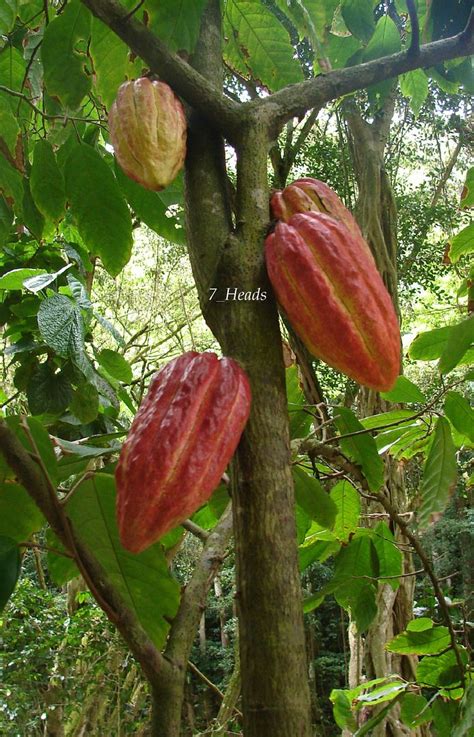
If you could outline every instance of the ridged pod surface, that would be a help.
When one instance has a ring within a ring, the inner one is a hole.
[[[123,445],[116,470],[117,494],[117,514],[120,536],[123,546],[132,552],[138,553],[156,541],[196,511],[212,494],[235,451],[249,414],[251,398],[249,382],[244,371],[234,360],[227,358],[220,359],[213,353],[187,352],[172,361],[155,375]]]
[[[268,273],[277,298],[286,313],[291,324],[312,354],[363,385],[381,391],[388,391],[395,382],[400,370],[400,335],[398,322],[392,302],[368,248],[361,236],[350,232],[344,224],[330,216],[317,212],[309,212],[291,216],[288,223],[280,222],[265,241],[265,256]]]
[[[109,133],[116,157],[123,171],[131,178],[150,190],[159,191],[171,183],[183,166],[186,150],[186,120],[182,104],[167,84],[144,77],[123,83],[119,88],[116,100],[111,107],[109,115]]]
[[[353,234],[361,236],[361,231],[351,212],[347,209],[338,196],[325,182],[312,178],[302,178],[295,181],[280,191],[276,191],[271,198],[271,207],[273,218],[287,222],[295,214],[313,211],[329,215],[343,223]],[[368,248],[367,244],[364,242],[365,247]]]

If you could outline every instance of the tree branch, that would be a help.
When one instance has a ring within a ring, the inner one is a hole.
[[[221,91],[216,89],[207,79],[176,54],[170,52],[164,43],[142,23],[138,21],[116,0],[82,0],[83,4],[98,18],[110,28],[139,56],[143,59],[153,72],[158,74],[181,96],[196,110],[200,112],[218,128],[224,130],[231,140],[240,118],[238,104],[224,97]]]
[[[0,451],[11,468],[43,514],[53,530],[69,552],[73,554],[75,561],[101,607],[119,631],[136,658],[140,663],[146,676],[151,683],[166,669],[171,671],[172,665],[157,649],[139,623],[133,613],[129,610],[115,590],[108,582],[102,567],[75,535],[60,507],[59,500],[56,500],[49,487],[48,481],[15,434],[4,421],[0,419]]]

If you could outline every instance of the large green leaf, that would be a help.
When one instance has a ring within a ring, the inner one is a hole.
[[[317,479],[311,476],[299,467],[293,467],[293,476],[295,484],[295,493],[297,504],[302,508],[309,518],[317,522],[321,527],[331,529],[334,524],[338,510],[337,506],[331,497],[326,493]]]
[[[41,140],[36,143],[30,178],[30,186],[32,195],[37,207],[44,215],[58,222],[64,215],[66,200],[63,175],[57,163],[53,149],[49,141]]]
[[[419,514],[419,522],[421,526],[426,526],[429,522],[431,516],[443,512],[456,482],[457,468],[455,450],[448,421],[442,417],[438,417],[433,441],[423,471],[423,479],[421,489],[422,503]]]
[[[93,253],[99,255],[106,269],[112,276],[116,276],[130,259],[132,245],[132,225],[130,213],[114,176],[110,168],[96,150],[86,144],[75,147],[67,159],[65,173],[66,191],[73,215],[82,238]]]
[[[179,0],[175,2],[157,2],[150,0],[145,5],[150,18],[150,25],[152,29],[171,51],[192,52],[197,41],[201,24],[201,17],[206,4],[206,0]]]
[[[48,546],[47,559],[48,572],[53,582],[58,586],[62,586],[69,581],[79,575],[79,571],[74,561],[70,556],[66,555],[64,547],[52,530],[49,527],[46,532],[46,542]]]
[[[8,272],[0,277],[0,290],[22,290],[24,287],[24,282],[30,278],[46,274],[46,269],[20,268]]]
[[[44,519],[42,514],[25,489],[21,485],[14,483],[4,483],[0,485],[0,536],[9,537],[19,543],[27,541],[33,533],[41,529]]]
[[[38,326],[44,341],[60,355],[67,357],[75,355],[83,349],[84,341],[84,326],[80,308],[70,299],[63,295],[53,295],[42,302],[38,312]]]
[[[0,0],[0,35],[7,36],[13,28],[18,10],[18,0]]]
[[[445,414],[451,422],[455,429],[462,434],[467,436],[474,441],[474,411],[466,398],[456,391],[447,391],[445,398]]]
[[[400,34],[395,23],[388,15],[384,15],[377,22],[375,30],[368,43],[363,58],[365,62],[398,52],[401,48]]]
[[[139,219],[163,238],[173,243],[184,244],[185,240],[185,231],[182,222],[175,216],[169,216],[167,197],[168,192],[153,192],[143,187],[125,175],[117,164],[115,170],[118,183],[129,204]]]
[[[34,415],[48,414],[55,415],[61,414],[68,406],[72,398],[72,388],[69,379],[61,371],[56,372],[53,366],[48,363],[43,363],[37,369],[30,378],[26,390],[30,412]]]
[[[375,29],[375,24],[372,0],[343,0],[341,6],[342,16],[347,27],[354,36],[367,43],[371,37]]]
[[[9,163],[5,157],[0,155],[0,194],[14,201],[17,208],[21,208],[23,197],[23,181],[19,172]]]
[[[96,78],[96,90],[106,107],[109,109],[116,96],[119,85],[126,80],[126,71],[129,66],[129,48],[118,36],[95,16],[92,21],[92,28],[90,48],[90,53],[93,61]]]
[[[438,366],[440,372],[445,375],[457,366],[467,351],[474,344],[474,315],[467,319],[453,326],[451,326],[447,342],[443,349]]]
[[[404,376],[399,376],[393,388],[387,392],[381,392],[381,396],[385,399],[391,402],[405,402],[410,403],[415,402],[417,403],[426,401],[426,398],[422,391],[412,382]]]
[[[450,700],[444,700],[441,698],[436,698],[432,704],[431,709],[433,717],[433,723],[436,730],[436,737],[454,737],[454,728],[457,722],[457,718],[459,713],[459,705],[457,702]]]
[[[468,209],[474,206],[474,166],[469,168],[468,173],[467,171],[464,187],[461,196],[461,209]]]
[[[137,555],[131,554],[121,546],[118,535],[115,508],[115,486],[113,477],[103,474],[98,474],[80,485],[68,503],[66,510],[77,535],[85,545],[89,547],[103,568],[108,580],[116,589],[126,604],[135,614],[143,627],[158,648],[162,648],[169,628],[168,621],[175,616],[179,600],[179,585],[170,575],[165,557],[160,544],[156,544]]]
[[[409,98],[411,109],[416,117],[419,113],[428,95],[429,90],[428,79],[426,75],[420,68],[409,72],[401,76],[400,81],[400,90],[405,97]]]
[[[347,481],[339,481],[333,488],[330,493],[330,497],[335,503],[338,510],[333,528],[333,533],[337,540],[343,542],[347,542],[352,534],[356,531],[361,511],[360,506],[360,499],[359,495],[353,486]]]
[[[414,730],[419,726],[428,722],[434,717],[427,701],[422,695],[410,692],[405,694],[401,701],[401,706],[400,717],[403,723],[411,729]]]
[[[403,556],[395,541],[393,534],[386,523],[382,521],[376,525],[373,531],[373,541],[377,554],[379,562],[379,571],[380,581],[384,582],[385,577],[390,577],[385,580],[395,591],[399,586],[400,582],[398,578],[391,578],[394,576],[401,576],[403,567]]]
[[[457,331],[458,325],[437,328],[422,333],[415,338],[411,344],[408,351],[410,357],[414,360],[430,361],[435,360],[445,355],[446,364],[450,360],[456,359],[459,349],[455,344],[458,337]],[[468,343],[470,338],[472,342],[472,330],[473,322],[472,319],[460,323],[462,333],[459,337],[461,337],[462,341]],[[464,348],[463,357],[468,349],[468,348]],[[444,372],[445,368],[440,366],[440,370]],[[452,336],[454,329],[454,336]]]
[[[363,426],[356,417],[352,411],[344,407],[336,407],[334,413],[336,425],[341,435],[351,434],[351,437],[342,438],[340,444],[343,452],[350,456],[356,463],[360,465],[371,491],[377,491],[383,483],[384,477],[384,463],[378,453],[375,441],[369,433],[364,433],[352,435],[352,433],[358,433],[364,430]]]
[[[457,263],[462,256],[468,255],[474,253],[474,222],[472,222],[454,236],[450,242],[449,254],[449,258],[452,263]]]
[[[46,27],[41,48],[41,55],[44,71],[44,80],[48,93],[53,97],[58,97],[66,107],[75,110],[91,89],[91,76],[85,73],[87,60],[85,43],[81,51],[77,51],[80,43],[88,40],[91,26],[91,15],[88,9],[78,0],[71,0],[62,10],[61,14],[55,17]]]
[[[12,110],[8,100],[2,95],[0,95],[0,152],[3,148],[4,153],[9,154],[12,159],[16,160],[16,149],[20,133],[20,129],[17,117]],[[0,27],[1,25],[1,6],[2,0],[0,0]]]
[[[128,385],[132,380],[133,376],[132,369],[128,361],[120,354],[115,351],[108,349],[104,349],[97,354],[97,359],[99,363],[107,372],[113,378]]]
[[[0,536],[0,612],[4,608],[10,597],[15,587],[20,574],[21,564],[21,559],[19,549],[15,540],[7,536]]]
[[[447,627],[440,626],[421,631],[406,631],[399,634],[387,643],[386,648],[389,651],[406,655],[410,654],[419,655],[434,655],[440,653],[448,648],[450,644],[450,635]]]
[[[350,612],[359,632],[365,631],[376,616],[377,610],[375,595],[376,587],[370,580],[378,578],[380,571],[378,557],[371,536],[362,533],[359,537],[354,537],[348,545],[342,548],[335,560],[335,570],[332,585],[337,587],[334,593],[336,599],[341,606]]]
[[[452,688],[461,685],[461,675],[454,651],[451,649],[443,654],[423,657],[418,665],[416,673],[416,679],[419,684],[429,686],[441,688]],[[464,649],[460,649],[461,659],[465,665],[468,659]]]
[[[297,438],[302,438],[307,436],[312,425],[313,419],[312,415],[304,409],[307,404],[299,379],[297,365],[292,365],[286,369],[286,385],[288,405],[288,409],[290,421],[290,436],[292,439]]]
[[[303,74],[300,66],[294,57],[294,50],[287,32],[276,17],[258,0],[227,0],[225,14],[225,35],[226,39],[225,52],[229,65],[244,74],[257,80],[271,90],[277,90],[288,84],[302,81]]]

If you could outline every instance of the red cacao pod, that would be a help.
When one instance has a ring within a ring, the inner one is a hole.
[[[265,247],[267,270],[277,298],[285,311],[291,324],[312,354],[363,385],[381,391],[389,391],[398,376],[400,364],[400,337],[398,321],[392,302],[367,246],[361,237],[348,230],[344,224],[330,216],[317,212],[292,215],[287,223],[279,222],[274,232],[267,237]]]
[[[129,177],[148,189],[159,191],[170,184],[183,166],[186,149],[186,119],[181,103],[167,84],[143,77],[136,80],[123,83],[118,90],[117,97],[110,110],[109,117],[109,130],[116,157],[122,169]]]
[[[223,473],[234,453],[250,411],[250,387],[246,374],[234,360],[227,358],[220,359],[213,353],[187,352],[172,361],[155,375],[123,445],[116,470],[118,527],[123,546],[132,552],[137,553],[148,547],[198,509],[210,496],[219,483]]]
[[[290,184],[281,191],[276,191],[271,198],[271,210],[274,218],[288,222],[292,215],[309,211],[320,212],[331,216],[345,224],[348,229],[358,235],[362,235],[357,222],[335,192],[325,183],[319,180],[311,178],[302,178]]]

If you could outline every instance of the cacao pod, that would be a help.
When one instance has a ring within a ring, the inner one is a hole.
[[[399,373],[400,363],[400,337],[398,321],[391,299],[368,248],[360,235],[356,236],[341,222],[318,211],[293,215],[287,223],[279,221],[274,232],[266,238],[265,255],[268,274],[278,300],[285,311],[292,326],[313,355],[365,386],[381,391],[387,391],[392,387]]]
[[[172,361],[155,375],[133,422],[128,436],[123,445],[116,470],[118,527],[123,546],[135,554],[142,551],[197,510],[210,496],[219,483],[223,473],[235,451],[250,411],[250,387],[246,374],[234,360],[227,358],[220,359],[213,353],[187,352]]]
[[[109,133],[116,157],[122,169],[129,177],[148,189],[159,191],[170,184],[183,166],[186,149],[186,119],[181,103],[167,84],[143,77],[136,80],[123,83],[119,88],[116,100],[111,107],[109,115]]]
[[[357,222],[335,192],[325,183],[319,180],[311,178],[303,178],[293,182],[281,191],[276,191],[271,198],[271,210],[274,218],[288,222],[292,215],[309,211],[320,212],[331,216],[345,224],[348,229],[358,235],[362,235]]]

